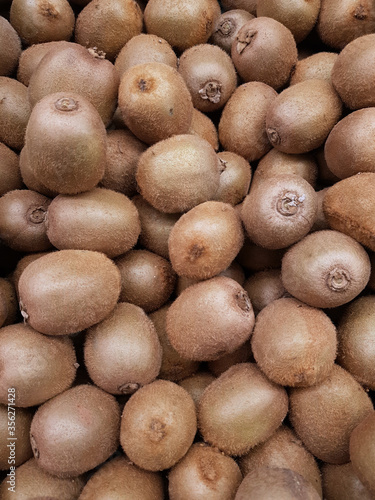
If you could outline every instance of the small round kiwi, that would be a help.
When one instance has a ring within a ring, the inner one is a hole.
[[[374,468],[375,454],[374,442],[375,434],[375,411],[371,411],[367,416],[362,419],[354,429],[350,437],[350,457],[354,471],[365,486],[370,490],[372,494],[375,494],[375,481],[373,472]]]
[[[167,469],[173,466],[185,455],[192,444],[197,428],[196,412],[194,402],[186,390],[171,381],[157,380],[139,389],[139,390],[130,397],[123,410],[121,422],[120,440],[122,448],[131,461],[145,470],[155,471]]]
[[[191,396],[196,406],[197,407],[204,391],[209,384],[214,381],[216,377],[210,373],[202,371],[198,371],[198,372],[194,374],[179,381],[178,384],[186,390]]]
[[[0,53],[0,76],[11,76],[17,67],[19,58],[21,54],[21,41],[16,31],[6,18],[0,16],[0,44],[1,48]]]
[[[19,157],[14,151],[9,148],[4,144],[0,142],[0,175],[2,179],[0,189],[0,196],[2,196],[6,193],[13,190],[17,190],[22,189],[23,185],[19,164]]]
[[[271,250],[261,247],[250,241],[250,238],[245,237],[244,243],[236,259],[239,263],[242,266],[247,270],[254,272],[262,271],[266,269],[273,269],[280,268],[282,259],[284,253],[284,249],[275,250]]]
[[[118,300],[120,292],[120,273],[116,265],[102,253],[83,250],[60,250],[43,256],[28,265],[22,274],[19,281],[19,291],[21,312],[25,320],[29,325],[42,333],[49,335],[60,335],[78,332],[91,326],[103,320],[114,308]]]
[[[121,289],[119,301],[124,302],[129,302],[138,306],[148,313],[157,310],[168,300],[174,289],[176,276],[169,261],[159,255],[144,249],[138,249],[129,251],[115,261],[121,276]]]
[[[188,133],[198,136],[204,139],[211,144],[216,152],[219,148],[219,144],[218,133],[215,125],[211,119],[206,115],[200,111],[194,108],[193,111],[192,119]]]
[[[264,441],[280,426],[287,413],[288,407],[288,398],[285,389],[268,380],[262,373],[255,363],[241,363],[231,367],[207,387],[201,398],[198,409],[198,427],[205,441],[229,455],[245,455],[251,448]]]
[[[355,473],[351,462],[341,465],[325,464],[321,467],[324,496],[325,500],[351,500],[355,499],[366,500],[373,500],[373,495],[363,484]]]
[[[62,478],[71,477],[76,477],[100,464],[109,458],[117,449],[119,441],[120,417],[120,409],[115,397],[92,385],[78,385],[60,394],[39,407],[32,421],[30,435],[33,452],[39,466],[49,473]]]
[[[219,376],[232,366],[239,363],[254,362],[253,356],[252,355],[250,342],[246,341],[241,345],[234,351],[228,354],[223,355],[223,356],[216,360],[210,361],[207,364],[208,369],[217,377]]]
[[[14,285],[11,279],[0,278],[0,327],[10,325],[17,322],[18,314],[18,304],[16,290]]]
[[[290,84],[291,85],[310,79],[323,79],[331,82],[331,78],[333,67],[339,54],[331,52],[317,52],[317,53],[298,61],[292,73]]]
[[[310,234],[294,245],[285,254],[282,261],[282,281],[287,291],[296,298],[311,306],[321,308],[333,308],[353,300],[365,287],[370,277],[370,263],[368,255],[362,246],[352,238],[340,232],[331,230],[322,230]]]
[[[33,412],[28,409],[18,408],[8,409],[8,400],[6,405],[0,404],[0,439],[3,444],[0,454],[0,470],[8,470],[11,465],[18,468],[22,464],[28,460],[33,456],[29,436],[31,423],[33,416]],[[10,447],[4,445],[12,443],[9,439],[12,435],[16,435],[17,438],[15,446],[12,451]]]
[[[219,18],[216,20],[210,42],[218,46],[230,54],[232,44],[238,32],[246,22],[254,18],[254,16],[247,11],[242,9],[233,9],[221,14]]]
[[[221,171],[219,187],[213,199],[213,200],[228,203],[234,206],[242,202],[244,198],[248,193],[252,176],[252,172],[250,164],[241,156],[229,151],[224,151],[217,154],[219,159]]]
[[[250,20],[244,24],[238,32],[231,48],[231,56],[234,64],[242,80],[246,82],[253,81],[263,82],[277,90],[285,85],[289,79],[293,68],[297,61],[297,49],[295,40],[290,30],[285,26],[276,20],[269,17],[259,17]]]
[[[26,127],[30,116],[31,110],[27,95],[27,87],[16,80],[4,76],[0,76],[0,142],[2,142],[12,149],[21,150],[24,144],[24,139]]]
[[[243,286],[248,294],[256,315],[264,308],[273,301],[281,298],[286,295],[286,291],[282,283],[281,276],[281,269],[266,269],[268,270],[259,271],[250,276],[245,282]]]
[[[59,193],[46,187],[35,175],[34,171],[32,169],[28,156],[27,148],[23,147],[20,153],[19,158],[19,167],[22,180],[24,184],[29,190],[37,192],[41,194],[50,198],[54,198]]]
[[[276,91],[266,84],[259,82],[249,82],[238,87],[229,99],[222,112],[219,124],[219,140],[225,150],[233,152],[243,157],[250,162],[259,159],[271,149],[271,145],[268,139],[265,127],[266,115],[269,108],[277,96]]]
[[[233,498],[242,480],[242,476],[239,468],[237,464],[232,458],[222,454],[219,450],[204,443],[198,442],[193,445],[185,456],[171,470],[168,475],[168,488],[170,500],[181,500],[186,497],[192,500],[228,500]]]

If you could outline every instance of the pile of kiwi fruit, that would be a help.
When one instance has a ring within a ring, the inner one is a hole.
[[[375,5],[368,0],[0,0],[0,500],[375,500],[375,85]]]

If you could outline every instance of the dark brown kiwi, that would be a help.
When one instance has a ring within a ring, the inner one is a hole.
[[[63,194],[75,194],[93,189],[104,176],[106,157],[106,130],[98,112],[92,104],[84,97],[79,94],[70,92],[61,92],[47,95],[36,104],[29,119],[25,135],[27,156],[26,161],[37,179],[48,188]]]
[[[169,42],[171,46],[176,48],[181,51],[198,44],[206,43],[212,33],[215,22],[220,15],[220,6],[217,0],[204,0],[191,2],[190,0],[181,0],[177,3],[172,0],[149,0],[144,12],[144,19],[147,32],[162,37]]]
[[[50,338],[21,323],[0,328],[0,354],[2,370],[2,389],[0,395],[1,403],[7,404],[9,386],[15,388],[15,406],[26,407],[38,405],[68,389],[72,385],[76,372],[76,357],[72,341],[69,337]]]
[[[238,363],[253,362],[254,360],[252,355],[250,342],[246,341],[234,351],[232,353],[226,354],[216,360],[210,361],[207,364],[208,369],[217,377],[219,376],[232,366],[238,364]]]
[[[352,238],[340,232],[331,230],[324,230],[312,233],[308,235],[289,249],[284,256],[282,262],[282,279],[284,286],[289,293],[298,299],[313,307],[330,308],[342,305],[352,300],[365,288],[370,276],[370,263],[368,255],[362,246]]]
[[[120,440],[122,448],[131,461],[143,469],[153,471],[168,469],[177,463],[186,453],[192,444],[197,428],[196,412],[194,403],[188,392],[178,385],[170,381],[162,380],[156,380],[140,389],[130,397],[123,410],[121,424]]]
[[[190,376],[179,381],[178,384],[186,390],[191,396],[196,406],[197,407],[204,391],[208,385],[216,379],[216,377],[210,373],[202,371],[198,371],[198,372]]]
[[[116,265],[102,253],[82,250],[60,250],[43,256],[28,265],[22,274],[19,281],[19,291],[21,312],[26,322],[35,329],[48,335],[57,335],[75,333],[87,328],[103,320],[114,308],[118,300],[120,292],[120,273]],[[55,276],[59,276],[58,282]]]
[[[228,11],[234,9],[242,9],[247,11],[255,16],[256,14],[257,0],[222,0],[221,3],[224,11]]]
[[[319,52],[298,61],[292,73],[290,84],[291,85],[310,79],[323,79],[331,82],[331,78],[333,67],[339,54],[331,52]]]
[[[87,49],[78,44],[71,44],[67,46],[57,46],[48,52],[33,73],[30,79],[28,90],[29,101],[33,106],[46,95],[58,92],[76,92],[88,99],[97,110],[103,121],[105,126],[109,124],[116,109],[119,83],[119,77],[113,64],[104,58],[104,55],[92,48]]]
[[[238,87],[233,94],[223,109],[219,124],[219,139],[224,149],[238,154],[246,159],[250,162],[259,159],[271,149],[271,145],[268,139],[265,127],[267,111],[277,96],[276,91],[266,84],[259,82],[249,82]]]
[[[142,470],[125,457],[117,456],[99,468],[89,480],[78,499],[81,500],[102,500],[110,495],[114,498],[119,498],[137,500],[164,500],[164,495],[163,480],[160,474],[153,472]]]
[[[292,470],[298,473],[302,476],[314,486],[321,497],[322,495],[322,488],[320,470],[312,454],[306,450],[303,444],[292,430],[284,425],[281,425],[271,436],[268,440],[252,449],[247,454],[242,456],[239,463],[241,470],[244,476],[259,467],[284,468]]]
[[[248,193],[252,176],[252,170],[250,164],[242,157],[232,152],[224,151],[217,154],[220,162],[220,170],[221,170],[219,187],[213,199],[219,201],[230,204],[234,206],[242,202],[244,198]]]
[[[20,500],[34,499],[43,500],[76,500],[80,494],[85,483],[83,476],[66,479],[59,478],[48,473],[40,467],[34,457],[17,468],[16,477],[16,492]],[[9,484],[4,480],[0,487],[0,492],[2,500],[10,500],[14,499],[14,492],[8,490]]]
[[[342,102],[335,90],[330,83],[324,80],[313,79],[303,81],[284,90],[279,95],[271,104],[268,110],[266,120],[266,131],[271,144],[280,151],[291,154],[306,153],[321,146],[334,126],[340,119],[342,111]]]
[[[242,9],[233,9],[226,12],[222,13],[215,23],[210,41],[212,43],[218,46],[230,54],[231,50],[231,46],[238,32],[246,22],[254,18],[254,16],[247,11]]]
[[[31,422],[33,417],[33,413],[30,409],[16,408],[11,404],[9,399],[5,405],[0,404],[0,438],[3,446],[0,452],[0,470],[9,470],[11,466],[18,467],[33,456],[29,437]],[[17,437],[16,444],[12,446],[11,440],[12,436]],[[10,392],[9,396],[17,395]],[[11,446],[5,446],[6,443]],[[10,407],[8,410],[8,402]]]
[[[262,271],[266,269],[273,269],[280,268],[282,259],[284,253],[284,249],[272,250],[260,247],[249,240],[249,238],[245,237],[244,243],[236,259],[239,263],[242,266],[247,270],[254,272]]]
[[[150,62],[130,67],[122,77],[118,94],[118,100],[123,119],[127,127],[141,140],[148,144],[152,144],[177,134],[184,134],[188,132],[192,120],[193,106],[190,93],[182,77],[177,70],[166,64],[157,62]]]
[[[277,90],[285,85],[289,80],[293,68],[297,61],[297,49],[295,40],[290,30],[285,26],[276,20],[269,17],[257,17],[245,23],[238,32],[231,48],[231,56],[237,71],[244,82],[255,81],[262,82],[272,87]]]
[[[206,115],[200,111],[194,108],[193,111],[192,119],[188,133],[198,136],[204,139],[211,144],[215,151],[219,150],[219,145],[218,132],[215,125],[211,119]]]
[[[0,76],[11,76],[17,67],[19,58],[21,53],[21,41],[16,31],[6,18],[0,16],[0,44],[1,48],[0,67]]]
[[[51,474],[61,477],[75,477],[97,466],[109,458],[117,449],[119,441],[120,417],[120,408],[115,398],[97,387],[89,385],[79,385],[66,391],[40,406],[35,415],[31,425],[30,436],[33,452],[39,466]]]
[[[159,375],[162,357],[162,349],[154,325],[141,308],[129,303],[119,303],[109,317],[100,323],[88,329],[86,335],[84,349],[85,365],[91,378],[97,386],[112,394],[131,394],[144,385],[153,381]]]
[[[354,471],[358,476],[361,481],[370,491],[374,496],[375,492],[375,481],[373,472],[374,468],[375,454],[374,446],[375,432],[375,413],[373,410],[369,415],[362,419],[353,431],[350,437],[350,457]]]
[[[319,185],[324,186],[330,186],[340,180],[329,170],[326,162],[324,154],[324,144],[323,146],[314,151],[314,156],[316,160],[318,167],[318,181]]]
[[[46,219],[48,207],[51,201],[50,199],[34,191],[24,189],[10,191],[0,198],[0,237],[3,242],[11,248],[18,251],[27,252],[42,251],[47,250],[53,246],[46,235]]]
[[[286,292],[281,279],[281,269],[266,269],[268,270],[259,271],[250,276],[245,282],[243,286],[248,294],[256,315],[265,307],[272,302],[285,296]]]
[[[23,147],[20,153],[19,158],[19,167],[22,180],[24,184],[28,189],[39,193],[50,198],[52,198],[59,194],[58,192],[50,189],[45,186],[40,180],[36,178],[35,174],[31,167],[28,157],[27,147]]]
[[[148,149],[140,156],[136,176],[139,192],[155,209],[168,213],[174,213],[186,211],[212,198],[219,187],[220,173],[218,161],[215,151],[209,143],[200,137],[187,134],[174,136],[159,142]]]
[[[0,278],[0,326],[7,326],[17,322],[18,314],[18,304],[16,291],[13,282],[9,279],[4,278]]]
[[[24,144],[24,139],[26,127],[30,116],[31,110],[27,95],[27,87],[16,80],[0,75],[0,142],[2,142],[12,149],[21,150]]]
[[[159,255],[143,249],[129,251],[115,261],[121,276],[121,291],[119,300],[122,302],[129,302],[142,308],[147,312],[151,312],[157,310],[168,300],[174,289],[176,276],[169,261]]]
[[[323,464],[322,469],[322,478],[324,497],[327,500],[351,500],[355,499],[366,500],[373,500],[374,496],[363,484],[355,473],[351,462],[341,465]]]
[[[75,20],[74,12],[67,0],[35,0],[31,1],[21,0],[16,0],[12,2],[10,13],[10,21],[13,26],[24,43],[28,45],[59,40],[69,40],[73,31]]]
[[[168,475],[168,488],[170,500],[180,500],[187,497],[191,500],[198,500],[204,498],[207,500],[226,500],[233,498],[242,480],[242,476],[239,468],[236,462],[230,457],[223,454],[216,448],[211,447],[204,443],[198,442],[193,445],[183,459],[172,468]]]
[[[335,364],[332,372],[324,381],[317,385],[303,388],[291,388],[289,396],[290,405],[289,417],[295,431],[308,450],[319,459],[332,464],[343,464],[349,461],[349,438],[354,428],[368,415],[373,412],[373,406],[370,397],[355,379],[346,370]]]
[[[21,189],[23,185],[19,164],[19,157],[14,151],[9,148],[4,144],[0,142],[0,175],[2,179],[0,189],[0,196],[2,196],[9,191]]]
[[[288,407],[288,398],[285,389],[268,380],[254,363],[240,363],[230,368],[208,386],[201,398],[198,409],[198,427],[205,441],[229,455],[244,455],[253,447],[269,438],[274,431],[280,426],[287,413]]]

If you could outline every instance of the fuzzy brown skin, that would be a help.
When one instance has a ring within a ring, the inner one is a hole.
[[[321,7],[316,27],[317,32],[324,43],[338,50],[342,49],[353,40],[364,35],[373,33],[375,29],[375,6],[371,0],[321,0]]]
[[[346,234],[350,236],[365,246],[375,251],[375,225],[374,212],[373,191],[375,184],[375,173],[361,173],[336,183],[335,185],[329,188],[324,198],[323,205],[324,214],[331,228]]]
[[[221,168],[220,181],[219,187],[213,199],[219,201],[230,204],[234,206],[242,202],[244,198],[248,193],[252,176],[252,170],[250,164],[242,157],[233,152],[223,151],[218,154]]]
[[[212,33],[214,24],[220,15],[220,6],[217,0],[201,0],[197,1],[183,0],[177,3],[173,0],[149,0],[144,12],[144,19],[147,32],[164,38],[173,47],[181,51],[185,50],[194,45],[207,42]]]
[[[179,461],[186,453],[192,444],[197,428],[196,412],[194,403],[190,395],[183,388],[172,382],[164,380],[157,380],[143,387],[133,394],[125,405],[122,416],[120,439],[121,445],[129,459],[143,469],[153,471],[163,470],[171,467]]]
[[[276,91],[266,84],[259,82],[249,82],[238,87],[229,100],[223,110],[219,124],[219,139],[224,149],[238,154],[249,161],[253,161],[260,158],[271,149],[271,145],[268,139],[265,127],[266,117],[267,112],[272,102],[276,99],[277,95]]]
[[[260,271],[254,274],[247,279],[243,286],[248,294],[254,309],[255,314],[258,314],[262,309],[275,300],[282,298],[287,293],[282,283],[280,269],[267,269],[269,270]]]
[[[19,58],[21,53],[21,41],[16,31],[6,18],[0,16],[0,45],[1,49],[0,54],[0,76],[10,76],[14,72],[17,67]]]
[[[119,1],[115,2],[106,0],[93,0],[78,14],[75,27],[75,41],[80,44],[87,47],[96,47],[106,54],[106,58],[112,61],[114,60],[122,48],[131,38],[140,34],[143,26],[143,17],[142,12],[138,4],[132,0]]]
[[[36,178],[48,188],[63,194],[75,194],[93,189],[103,177],[105,171],[106,155],[106,130],[98,112],[92,104],[84,97],[79,94],[68,92],[61,92],[47,95],[37,103],[33,109],[27,126],[25,138],[26,142],[27,160],[32,171]]]
[[[288,399],[285,389],[268,380],[254,363],[240,363],[230,368],[217,379],[209,385],[203,394],[199,404],[198,415],[199,429],[205,441],[229,455],[244,455],[253,447],[267,439],[281,424],[286,415],[288,407]]]
[[[349,461],[349,438],[354,428],[369,414],[373,412],[373,405],[368,395],[356,380],[345,370],[336,364],[330,375],[321,383],[312,387],[291,389],[289,417],[295,431],[308,450],[319,459],[332,464],[343,464]]]
[[[19,164],[19,156],[13,151],[4,144],[0,142],[0,175],[2,179],[0,189],[0,196],[2,196],[9,191],[21,189],[24,187],[23,184]]]
[[[64,0],[35,0],[31,1],[19,0],[12,1],[10,12],[10,22],[26,45],[61,40],[69,40],[73,31],[75,20],[74,13],[68,1]]]
[[[142,64],[152,62],[164,63],[177,70],[177,56],[167,41],[162,38],[152,34],[141,33],[140,35],[134,36],[124,45],[115,60],[115,66],[121,78],[129,68],[138,64]]]
[[[235,258],[243,244],[243,232],[239,216],[231,205],[222,202],[208,201],[195,207],[181,217],[172,228],[168,241],[171,264],[178,275],[196,279],[208,279],[225,270]]]
[[[281,385],[297,387],[305,387],[315,385],[324,380],[332,371],[336,355],[337,346],[336,329],[327,315],[321,309],[312,308],[293,298],[282,298],[272,302],[258,314],[251,341],[252,352],[259,367],[267,376],[271,380]]]
[[[76,500],[82,490],[85,483],[83,475],[72,479],[63,479],[51,475],[39,467],[36,460],[33,457],[17,469],[17,496],[19,500],[29,500],[33,498],[53,500]],[[14,493],[8,490],[9,484],[4,480],[0,487],[0,492],[2,500],[10,500],[14,498]]]
[[[30,190],[35,191],[41,194],[50,198],[53,198],[59,194],[57,191],[52,190],[48,188],[38,179],[36,177],[29,160],[28,155],[27,148],[23,147],[20,153],[19,158],[19,167],[22,180],[25,186]]]
[[[317,196],[318,204],[318,208],[316,218],[313,227],[311,228],[311,232],[321,230],[325,230],[330,228],[327,220],[325,216],[323,208],[324,198],[328,188],[324,188],[319,191],[316,192]]]
[[[316,160],[318,167],[318,179],[319,183],[323,186],[331,186],[339,180],[329,169],[325,160],[324,152],[324,148],[323,146],[314,152],[314,156]]]
[[[209,117],[203,113],[198,110],[194,108],[190,127],[188,133],[198,136],[204,139],[211,144],[215,151],[219,150],[219,145],[218,132],[215,125]]]
[[[233,352],[250,337],[254,324],[254,313],[250,302],[246,293],[238,283],[228,277],[217,277],[196,284],[184,290],[169,308],[167,315],[166,331],[171,344],[182,356],[192,360],[205,361],[217,359],[227,353]],[[220,322],[216,320],[220,315]]]
[[[217,377],[219,376],[232,366],[238,364],[238,363],[253,362],[254,360],[252,355],[250,342],[246,341],[239,347],[231,353],[225,355],[216,360],[210,361],[207,364],[208,369]]]
[[[12,324],[16,322],[18,317],[18,304],[16,292],[15,287],[12,281],[4,278],[0,278],[0,326],[7,326]]]
[[[306,153],[321,146],[334,126],[340,119],[342,112],[342,102],[330,83],[324,80],[313,79],[298,83],[282,91],[269,108],[266,119],[266,128],[269,140],[273,146],[281,152],[293,154]]]
[[[28,96],[32,107],[46,95],[57,92],[77,92],[92,103],[99,113],[105,126],[109,124],[116,109],[119,78],[114,65],[109,61],[103,58],[92,49],[87,49],[78,44],[70,44],[69,47],[61,45],[50,50],[43,59],[31,76],[28,89]]]
[[[29,254],[28,254],[18,260],[16,267],[13,272],[11,278],[13,283],[16,290],[17,298],[18,296],[18,283],[21,275],[25,268],[32,262],[40,257],[49,253],[50,252],[34,252]],[[19,309],[18,303],[17,305],[17,309]]]
[[[104,498],[107,500],[117,500],[120,498],[136,500],[164,500],[163,481],[160,474],[140,469],[125,457],[118,456],[104,464],[90,479],[79,496],[79,500],[101,500]]]
[[[242,480],[242,476],[238,466],[233,459],[221,453],[215,448],[209,446],[204,443],[195,443],[181,461],[171,469],[168,475],[169,486],[168,488],[170,500],[228,500],[233,499],[238,488]]]
[[[331,52],[319,52],[297,62],[296,66],[291,76],[290,85],[292,85],[310,79],[323,79],[331,82],[331,78],[333,67],[337,59],[338,54]]]
[[[297,49],[295,40],[290,30],[279,22],[269,17],[259,17],[251,20],[244,24],[237,34],[236,38],[231,47],[231,56],[236,69],[244,82],[254,81],[262,82],[272,87],[277,90],[285,85],[288,81],[293,67],[297,61]]]
[[[27,94],[27,87],[16,80],[6,77],[0,76],[0,141],[4,143],[12,149],[21,150],[24,144],[24,139],[26,127],[30,116],[31,110]]]
[[[187,134],[182,134],[161,141],[146,150],[139,159],[136,177],[139,191],[144,198],[157,210],[168,213],[174,213],[186,211],[212,198],[219,186],[220,176],[220,170],[218,160],[214,150],[210,144],[202,138]]]
[[[29,264],[22,274],[19,281],[19,290],[21,311],[28,324],[37,330],[48,335],[62,335],[78,332],[91,326],[103,320],[114,308],[118,300],[120,292],[120,272],[113,262],[102,253],[82,250],[61,250],[46,255]],[[58,275],[60,280],[55,280]]]
[[[365,288],[370,276],[370,262],[367,254],[363,247],[352,238],[340,232],[331,230],[322,230],[308,235],[289,249],[284,256],[282,262],[282,280],[285,288],[293,296],[311,306],[321,308],[330,308],[342,305],[352,300]]]
[[[214,26],[212,35],[210,39],[210,42],[218,46],[229,54],[231,53],[231,46],[238,32],[246,22],[254,18],[254,16],[245,10],[239,8],[230,10],[221,14]]]
[[[373,410],[369,415],[364,418],[356,427],[353,431],[350,437],[350,457],[354,471],[365,486],[375,495],[375,481],[373,472],[374,468],[375,452],[374,444],[375,428],[375,413]]]
[[[139,139],[148,144],[152,144],[177,134],[184,134],[188,132],[192,120],[193,106],[190,93],[183,79],[177,70],[163,63],[151,62],[130,67],[122,77],[118,94],[118,100],[123,119],[126,125]]]
[[[120,408],[115,398],[97,387],[90,385],[79,385],[68,390],[40,406],[32,421],[30,435],[33,452],[39,466],[48,472],[59,477],[76,477],[107,460],[118,447],[120,423]]]
[[[184,388],[192,397],[197,408],[204,390],[217,378],[209,372],[199,371],[198,372],[178,382],[180,386]]]
[[[46,223],[47,211],[51,201],[50,199],[34,191],[24,189],[10,191],[0,198],[0,239],[7,245],[14,250],[26,252],[42,251],[50,249],[52,245],[47,236],[46,231],[47,230]]]
[[[26,325],[19,323],[0,328],[0,335],[1,343],[0,354],[2,369],[2,373],[0,389],[0,399],[2,404],[7,404],[8,388],[13,386],[16,390],[15,406],[26,407],[38,405],[68,389],[72,384],[76,374],[76,357],[72,341],[69,337],[53,338],[45,336]]]
[[[323,464],[322,469],[322,478],[324,494],[324,498],[327,500],[352,500],[356,498],[363,500],[373,500],[374,496],[363,484],[355,473],[351,462],[341,465]]]
[[[18,467],[33,456],[29,436],[31,423],[33,416],[33,411],[28,409],[18,408],[15,409],[15,416],[13,410],[8,414],[8,406],[0,404],[0,438],[2,443],[10,443],[7,439],[9,437],[8,422],[8,416],[12,419],[11,422],[16,422],[17,439],[16,446],[16,455],[11,457],[12,465]],[[10,464],[8,461],[10,458],[10,448],[3,445],[0,454],[0,470],[9,470]],[[0,493],[2,488],[0,487]]]
[[[102,322],[87,330],[84,351],[85,365],[91,378],[97,386],[112,394],[132,394],[140,387],[153,381],[159,374],[162,356],[162,349],[154,326],[143,310],[138,306],[127,303],[119,303],[111,315]]]
[[[321,497],[322,495],[322,488],[320,472],[317,464],[312,454],[306,450],[303,444],[292,430],[283,425],[274,432],[268,440],[252,449],[245,455],[241,457],[239,464],[242,472],[244,476],[256,468],[260,467],[283,468],[289,469],[298,473],[302,476],[314,486]]]

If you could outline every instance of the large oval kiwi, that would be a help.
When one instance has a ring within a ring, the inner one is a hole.
[[[210,373],[202,371],[198,371],[198,372],[190,376],[183,379],[178,382],[180,386],[184,388],[191,396],[196,406],[197,407],[205,389],[207,388],[210,383],[214,381],[216,377]]]
[[[23,185],[19,164],[19,159],[18,155],[4,144],[0,142],[0,175],[2,179],[0,189],[0,196],[2,196],[9,191],[21,189]]]
[[[17,67],[19,58],[21,54],[21,41],[17,32],[5,17],[0,17],[0,44],[1,48],[0,55],[0,76],[11,76]]]
[[[252,169],[248,162],[242,157],[233,152],[223,151],[217,154],[220,162],[221,171],[219,187],[213,199],[219,201],[230,204],[234,206],[242,202],[245,196],[247,195],[252,177]]]
[[[0,75],[0,141],[4,143],[12,149],[21,150],[24,144],[24,139],[26,127],[30,116],[31,110],[27,95],[27,87],[16,80]]]
[[[367,489],[359,479],[357,475],[354,471],[352,463],[351,462],[341,465],[323,464],[322,469],[322,477],[324,496],[325,500],[352,500],[356,498],[363,500],[372,500],[374,495]]]
[[[353,431],[350,437],[350,458],[355,472],[366,487],[367,486],[373,495],[375,492],[375,481],[373,473],[373,469],[375,458],[374,440],[375,432],[375,412],[373,411],[364,418],[358,424]]]
[[[331,52],[317,52],[317,53],[298,61],[292,74],[290,82],[290,86],[308,79],[323,79],[331,82],[331,77],[334,65],[338,56],[338,54]]]
[[[34,172],[29,161],[27,149],[26,147],[23,147],[20,153],[19,158],[19,166],[22,179],[23,183],[29,190],[34,191],[50,198],[53,198],[59,194],[57,191],[48,188],[36,177]]]

